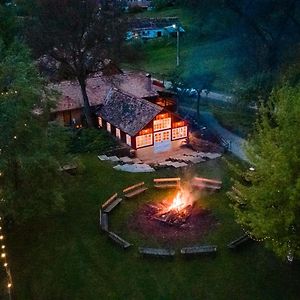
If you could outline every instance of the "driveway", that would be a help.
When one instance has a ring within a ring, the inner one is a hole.
[[[200,112],[201,123],[214,133],[219,136],[226,140],[226,141],[230,143],[230,147],[229,151],[230,151],[239,158],[245,161],[249,162],[244,150],[244,145],[246,144],[246,140],[240,137],[221,126],[218,121],[213,115],[211,112],[203,111],[204,112]],[[190,112],[188,111],[195,113],[196,111],[197,110],[184,106],[180,108],[185,111]]]

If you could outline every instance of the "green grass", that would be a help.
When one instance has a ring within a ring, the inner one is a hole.
[[[255,124],[256,116],[255,112],[251,111],[238,111],[233,108],[229,109],[225,109],[219,106],[213,106],[212,111],[215,116],[218,120],[221,125],[226,128],[230,131],[244,138],[248,138],[249,134],[253,133]]]
[[[186,32],[180,36],[180,67],[183,78],[189,78],[191,74],[215,73],[216,79],[213,85],[213,89],[223,91],[230,92],[232,88],[234,81],[238,76],[237,72],[238,66],[244,62],[239,55],[238,44],[236,40],[232,38],[223,38],[216,40],[214,29],[199,29],[199,17],[190,10],[182,8],[171,8],[158,11],[145,12],[137,15],[143,17],[163,17],[178,16]],[[143,55],[141,59],[132,61],[124,64],[124,67],[144,70],[162,78],[171,73],[176,69],[176,39],[171,37],[169,38],[163,38],[145,41],[141,48]],[[211,30],[210,35],[204,34],[204,31],[209,32]]]
[[[227,242],[239,235],[241,230],[235,222],[225,192],[230,186],[230,175],[223,160],[217,160],[202,164],[189,172],[204,176],[221,178],[224,183],[224,190],[209,197],[202,196],[200,202],[212,210],[222,225],[205,237],[205,242],[218,244],[219,249],[216,258],[198,258],[187,260],[177,257],[172,261],[167,260],[143,259],[136,253],[138,244],[152,243],[152,237],[147,241],[137,233],[126,231],[126,223],[131,214],[147,201],[155,198],[156,192],[152,192],[123,203],[113,212],[111,218],[113,229],[121,233],[135,245],[127,251],[123,251],[109,241],[105,235],[99,232],[98,223],[98,206],[113,193],[129,185],[144,180],[148,185],[155,176],[186,176],[180,171],[163,170],[154,174],[131,174],[114,171],[109,163],[99,162],[95,155],[86,155],[81,157],[86,170],[75,176],[67,176],[64,180],[67,201],[65,213],[39,221],[35,221],[11,230],[8,235],[8,251],[12,269],[15,299],[28,300],[89,299],[221,299],[299,299],[300,272],[292,266],[280,262],[260,244],[255,244],[237,253],[230,252],[226,247]]]

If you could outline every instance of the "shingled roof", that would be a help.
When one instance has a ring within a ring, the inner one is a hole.
[[[123,92],[117,89],[113,88],[109,92],[107,96],[103,105],[97,110],[96,115],[101,117],[105,120],[129,135],[134,136],[141,130],[158,114],[163,110],[163,108],[144,99],[138,98],[132,95]]]

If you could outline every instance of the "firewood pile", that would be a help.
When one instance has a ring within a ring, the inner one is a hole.
[[[183,208],[179,209],[168,209],[168,205],[165,204],[167,203],[162,202],[156,205],[148,205],[151,209],[153,214],[152,215],[152,219],[163,223],[169,225],[180,226],[184,224],[188,219],[191,216],[193,208],[193,205],[189,205]]]

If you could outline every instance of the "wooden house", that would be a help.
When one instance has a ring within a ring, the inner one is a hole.
[[[129,21],[129,31],[128,31],[125,39],[130,40],[134,38],[151,39],[161,37],[165,37],[172,36],[176,35],[176,29],[172,26],[174,25],[178,26],[180,33],[186,32],[185,31],[180,23],[179,19],[176,17],[168,17],[166,18],[135,18]]]
[[[87,79],[86,84],[86,89],[91,107],[94,108],[102,103],[106,97],[109,91],[113,86],[125,92],[130,93],[139,98],[148,98],[154,101],[159,96],[159,92],[165,89],[160,85],[153,83],[151,77],[142,72],[127,71],[110,76],[104,76],[104,74],[97,74],[94,76]],[[66,126],[76,125],[81,126],[83,114],[83,102],[81,90],[79,84],[75,81],[64,81],[57,84],[51,84],[49,88],[57,91],[60,96],[59,100],[56,106],[52,111],[51,116],[51,120],[55,120],[59,123]]]
[[[96,111],[99,127],[105,129],[118,139],[137,151],[137,156],[146,156],[149,154],[167,151],[180,146],[188,137],[188,127],[187,122],[178,115],[162,106],[156,104],[145,99],[136,97],[113,87],[109,92],[105,100]]]

